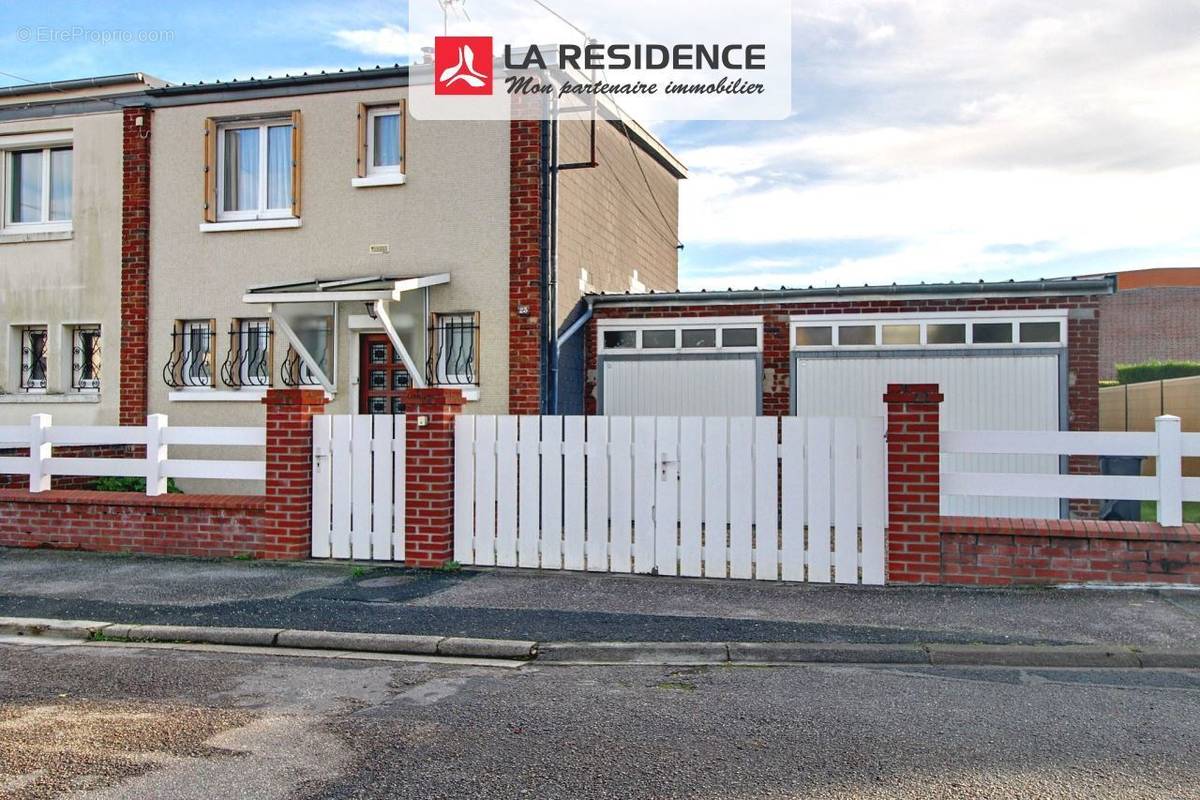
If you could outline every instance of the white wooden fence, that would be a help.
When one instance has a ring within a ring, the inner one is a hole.
[[[464,416],[457,419],[455,451],[455,560],[465,564],[771,580],[882,584],[884,579],[885,479],[882,418],[849,418]]]
[[[50,490],[52,475],[145,477],[147,495],[156,496],[166,492],[168,478],[240,480],[261,481],[265,479],[265,462],[261,460],[170,458],[168,448],[172,445],[265,447],[265,429],[260,427],[169,427],[167,415],[149,414],[146,426],[88,426],[54,425],[49,414],[34,414],[28,426],[0,426],[0,449],[25,449],[29,455],[0,457],[0,473],[27,474],[31,493]],[[145,445],[145,456],[140,458],[55,457],[52,449],[57,446]]]
[[[1157,500],[1157,519],[1160,524],[1174,526],[1182,524],[1182,502],[1200,500],[1200,478],[1182,477],[1182,457],[1200,456],[1200,433],[1181,433],[1180,417],[1165,415],[1156,418],[1156,432],[1117,432],[943,431],[940,436],[942,453],[1030,454],[1039,455],[1151,456],[1156,458],[1156,474],[1152,476],[1122,476],[961,472],[942,472],[941,489],[943,494],[1012,497],[1141,500]]]
[[[404,560],[405,534],[406,418],[402,415],[318,415],[313,418],[313,502],[312,553],[313,557],[365,560]]]

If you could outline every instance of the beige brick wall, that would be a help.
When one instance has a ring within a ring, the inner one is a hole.
[[[631,289],[635,269],[638,281],[648,290],[673,290],[677,288],[678,265],[678,178],[634,141],[634,153],[620,128],[601,120],[597,125],[597,168],[560,172],[557,318],[561,322],[580,299],[582,270],[586,270],[586,286],[589,291],[623,292]],[[574,120],[560,123],[560,163],[588,161],[590,154],[589,122]]]

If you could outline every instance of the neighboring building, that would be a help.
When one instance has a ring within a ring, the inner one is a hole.
[[[1100,379],[1116,379],[1116,364],[1134,364],[1154,360],[1200,360],[1200,268],[1174,269],[1163,268],[1126,271],[1116,274],[1116,293],[1103,299],[1101,305],[1100,360]]]
[[[254,424],[262,421],[258,401],[268,385],[324,385],[334,413],[398,411],[401,389],[422,383],[462,387],[470,412],[535,413],[553,409],[557,333],[584,290],[672,289],[676,286],[678,183],[686,174],[681,164],[638,123],[601,120],[596,127],[596,164],[580,165],[592,145],[588,121],[457,122],[417,120],[405,111],[409,68],[392,68],[175,87],[138,75],[0,89],[0,148],[22,152],[44,140],[48,158],[74,163],[74,222],[53,217],[37,232],[0,234],[6,304],[2,421],[27,421],[31,408],[93,400],[96,383],[72,386],[64,355],[77,328],[99,326],[103,352],[98,413],[68,417],[78,422],[137,424],[152,412],[168,413],[176,424]],[[28,381],[19,374],[20,337],[47,354]],[[428,68],[413,68],[413,80],[428,80]]]
[[[750,291],[657,293],[644,295],[591,294],[575,336],[583,340],[586,361],[574,364],[586,386],[586,413],[616,415],[714,415],[878,416],[885,412],[882,399],[887,383],[937,383],[945,396],[941,419],[948,430],[1097,430],[1098,422],[1099,309],[1114,289],[1112,278],[1077,280]],[[945,513],[1056,517],[1063,511],[1055,501],[993,498],[946,498]],[[1055,456],[975,456],[967,467],[980,471],[1059,472]],[[1071,469],[1091,469],[1078,459]]]
[[[117,424],[121,388],[120,371],[124,176],[133,166],[123,162],[123,103],[162,82],[140,72],[74,81],[0,89],[0,370],[0,424],[27,424],[31,413],[47,412],[64,424]]]

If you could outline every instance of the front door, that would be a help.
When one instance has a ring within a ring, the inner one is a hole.
[[[370,334],[361,336],[359,412],[363,414],[404,414],[402,392],[411,387],[411,376],[386,334]]]

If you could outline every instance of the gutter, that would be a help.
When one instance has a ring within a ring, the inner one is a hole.
[[[103,76],[0,87],[0,97],[8,97],[42,93],[54,91],[66,91],[78,89],[99,88],[136,82],[145,83],[152,81],[161,84],[166,83],[158,79],[139,72]]]
[[[894,298],[948,296],[984,296],[988,297],[1034,295],[1067,296],[1115,293],[1116,276],[1110,275],[1099,279],[1080,279],[934,284],[846,287],[794,288],[716,291],[662,292],[588,295],[585,299],[591,305],[651,306],[655,305],[759,302],[763,303],[826,298]]]

